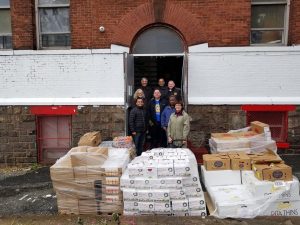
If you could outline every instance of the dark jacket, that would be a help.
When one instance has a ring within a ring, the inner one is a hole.
[[[129,128],[131,132],[145,132],[147,129],[147,120],[148,122],[147,112],[144,108],[140,108],[136,107],[132,109],[129,116]]]
[[[165,86],[159,86],[155,88],[159,90],[160,90],[161,96],[161,98],[166,99],[168,101],[167,95],[168,93],[168,88]]]
[[[153,99],[155,98],[151,99],[150,104],[149,102],[148,108],[150,120],[154,125],[158,125],[157,121],[156,123],[156,118],[155,103],[155,99]],[[160,101],[160,117],[164,109],[168,104],[168,102],[164,99],[161,98]],[[160,126],[160,123],[159,124]]]
[[[173,95],[175,96],[177,100],[182,100],[181,91],[181,89],[174,87],[174,88],[170,90],[168,88],[167,94],[167,98],[168,100],[169,96]]]
[[[145,87],[141,86],[139,87],[135,90],[139,89],[143,90],[145,97],[147,102],[149,102],[153,96],[153,89],[151,87],[147,86]]]

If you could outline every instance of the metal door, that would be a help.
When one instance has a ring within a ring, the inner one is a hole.
[[[187,111],[188,101],[188,56],[186,52],[185,53],[183,58],[182,71],[182,80],[181,85],[182,95],[182,99],[184,103],[185,111]]]
[[[129,113],[133,106],[133,102],[134,86],[134,56],[130,54],[126,53],[124,53],[124,69],[125,89],[124,87],[125,93],[124,95],[125,99],[125,112],[126,117],[125,122],[125,132],[127,136],[129,134],[128,123]]]
[[[38,130],[37,140],[38,148],[38,161],[41,163],[52,163],[69,151],[71,144],[71,116],[37,116]]]

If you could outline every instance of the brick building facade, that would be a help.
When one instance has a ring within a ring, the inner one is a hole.
[[[124,134],[126,122],[126,94],[127,76],[124,80],[125,59],[122,52],[132,53],[138,63],[132,67],[140,65],[146,66],[156,60],[160,62],[150,68],[156,68],[159,73],[166,73],[168,69],[159,69],[159,63],[165,68],[177,57],[181,57],[178,65],[183,67],[187,58],[184,78],[179,79],[186,94],[188,105],[188,111],[192,118],[190,141],[192,147],[196,149],[206,145],[210,132],[219,132],[246,126],[246,113],[241,109],[241,105],[295,105],[296,110],[288,113],[288,138],[284,141],[291,144],[286,152],[298,152],[300,144],[300,97],[297,91],[300,84],[298,76],[300,69],[296,62],[300,59],[300,50],[297,46],[300,42],[300,0],[275,0],[275,6],[259,0],[209,0],[165,0],[112,1],[100,0],[54,0],[5,0],[0,3],[0,12],[10,11],[11,47],[0,49],[0,165],[28,164],[42,161],[44,152],[41,146],[41,124],[44,117],[54,117],[67,116],[65,123],[69,123],[69,146],[62,144],[61,149],[75,145],[81,135],[90,130],[101,130],[105,141],[116,135]],[[170,54],[154,53],[146,60],[140,60],[139,56],[134,56],[133,48],[137,39],[146,31],[156,27],[162,27],[176,33],[181,40],[184,51],[179,54]],[[56,113],[55,109],[47,113],[32,113],[31,106],[56,106],[73,105],[76,112],[71,114]],[[47,21],[58,23],[53,27],[47,25]],[[7,35],[0,27],[0,37]],[[167,62],[162,62],[160,55],[168,58]],[[104,32],[99,31],[100,26],[104,27]],[[265,23],[256,25],[265,18]],[[269,6],[277,8],[271,12]],[[155,74],[153,81],[160,75]],[[136,79],[138,75],[135,67]],[[51,158],[51,151],[47,157]],[[51,15],[60,15],[52,18]]]

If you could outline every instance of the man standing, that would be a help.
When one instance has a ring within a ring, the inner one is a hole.
[[[136,89],[141,89],[144,93],[146,101],[147,102],[149,102],[152,97],[153,93],[153,92],[152,88],[148,86],[148,79],[145,77],[144,76],[141,80],[141,86]]]
[[[163,147],[167,147],[167,129],[169,121],[171,114],[175,112],[175,108],[176,100],[175,96],[171,95],[169,98],[169,105],[165,107],[165,108],[162,113],[161,118],[161,127],[163,128],[165,137],[165,142],[163,143]]]
[[[181,89],[175,87],[175,82],[172,80],[171,79],[168,83],[168,87],[167,98],[168,98],[172,95],[174,95],[176,97],[177,101],[181,100]]]
[[[161,93],[161,98],[164,99],[168,100],[167,97],[168,89],[165,85],[165,81],[164,78],[159,78],[158,82],[158,86],[157,89],[159,89]]]
[[[145,139],[145,135],[147,128],[147,112],[144,108],[144,99],[138,97],[136,100],[136,107],[131,110],[129,118],[129,128],[131,132],[136,148],[137,154],[137,157],[141,155],[143,151],[143,147]]]
[[[150,100],[149,106],[149,110],[150,122],[149,120],[151,139],[151,144],[150,148],[160,147],[165,142],[163,133],[164,133],[163,129],[161,127],[161,114],[166,106],[167,106],[167,102],[165,99],[161,99],[161,94],[159,90],[155,89],[153,94],[154,98]]]

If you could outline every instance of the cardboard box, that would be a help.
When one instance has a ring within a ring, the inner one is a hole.
[[[139,202],[139,209],[140,213],[153,213],[155,209],[154,206],[155,203],[153,202]]]
[[[212,186],[234,185],[240,185],[241,183],[241,175],[239,170],[229,170],[211,171],[207,171],[203,165],[201,167],[201,174],[203,182],[205,186],[205,187]]]
[[[234,170],[251,170],[251,162],[250,158],[246,153],[242,152],[228,152],[228,155],[230,159],[231,165],[231,169]]]
[[[98,131],[93,131],[95,132],[90,132],[83,135],[80,139],[78,143],[78,146],[99,146],[99,144],[100,144],[102,140],[101,133]]]
[[[190,216],[199,216],[203,217],[207,216],[206,209],[204,210],[190,210],[189,213]]]
[[[139,207],[139,202],[137,201],[124,201],[124,211],[138,211]]]
[[[229,137],[223,138],[216,138],[212,137],[210,140],[210,144],[215,148],[218,150],[229,150],[227,151],[234,149],[246,149],[251,147],[251,144],[249,139],[247,138]]]
[[[186,197],[184,190],[180,189],[171,189],[169,190],[170,198],[171,200],[180,199],[185,199]]]
[[[184,200],[172,200],[172,210],[175,211],[188,211],[188,200],[186,199],[182,199]]]
[[[203,196],[203,192],[200,186],[198,187],[184,187],[183,189],[186,194],[187,197],[201,197]]]
[[[171,211],[171,207],[170,202],[155,202],[154,204],[155,212],[160,214],[161,213],[170,213]]]
[[[279,163],[277,164],[253,164],[253,166],[252,166],[255,176],[256,177],[260,180],[265,180],[274,181],[279,180],[290,181],[293,179],[292,174],[292,168],[283,163]]]
[[[274,194],[281,193],[276,200],[289,200],[287,201],[296,200],[300,200],[299,189],[299,180],[294,175],[292,181],[288,181],[283,183],[283,185],[277,185],[275,182],[271,181],[263,181],[259,180],[254,176],[254,172],[252,171],[242,171],[242,182],[252,194],[254,196],[257,198],[265,198],[272,197]]]
[[[230,168],[230,159],[228,155],[226,154],[221,153],[219,154],[204,154],[203,157],[203,163],[206,169],[206,170],[210,171],[211,170],[229,170]]]
[[[131,189],[125,188],[127,189],[123,189],[123,197],[124,201],[137,201],[138,199],[138,191],[135,189]]]
[[[225,140],[235,140],[237,138],[248,138],[258,135],[258,133],[253,131],[242,131],[244,132],[240,131],[242,132],[225,133],[211,133],[211,137]]]
[[[253,131],[260,134],[263,133],[268,132],[270,131],[269,126],[269,125],[258,121],[254,121],[250,123],[251,129]]]
[[[267,150],[261,153],[249,153],[248,156],[250,157],[252,165],[253,164],[258,164],[275,163],[281,163],[283,160],[274,152],[272,150],[266,149]]]
[[[100,153],[88,152],[89,153],[81,152],[73,152],[71,153],[70,154],[72,167],[86,166],[89,165],[89,166],[96,165],[101,165],[107,160],[107,156],[104,155]]]
[[[282,201],[274,202],[268,206],[268,208],[260,215],[269,216],[284,216],[288,217],[293,216],[300,216],[300,200],[295,200],[297,201]]]
[[[206,210],[206,206],[204,198],[204,196],[202,197],[191,197],[188,199],[189,203],[189,210]]]
[[[260,207],[261,203],[257,203],[252,195],[246,188],[244,185],[229,185],[227,186],[212,186],[207,189],[212,203],[215,210],[214,210],[218,217],[224,218],[229,217],[241,217],[239,218],[248,217],[254,215]]]

